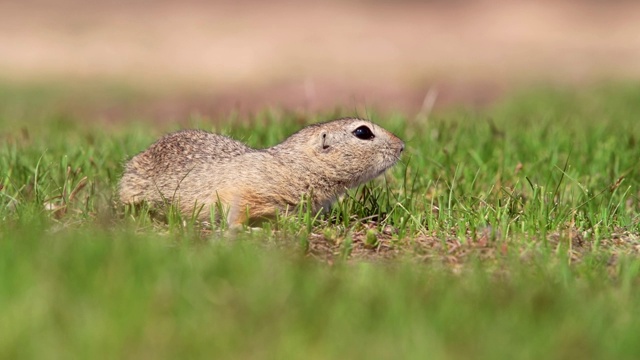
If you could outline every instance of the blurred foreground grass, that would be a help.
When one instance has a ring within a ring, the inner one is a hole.
[[[639,353],[640,263],[639,183],[640,85],[621,84],[582,89],[538,89],[517,94],[490,109],[479,111],[459,109],[424,117],[371,115],[374,120],[407,140],[407,155],[386,177],[350,193],[326,215],[300,214],[237,233],[202,228],[188,219],[171,218],[167,224],[152,220],[146,213],[131,215],[118,206],[114,194],[122,162],[177,125],[152,126],[152,119],[130,118],[108,125],[86,107],[106,95],[110,104],[134,104],[137,95],[113,89],[98,94],[78,92],[62,97],[48,88],[0,87],[0,319],[0,356],[10,358],[144,358],[334,357],[371,358],[636,358]],[[257,146],[271,146],[308,123],[351,113],[339,110],[328,114],[291,114],[270,110],[253,116],[249,122],[196,116],[186,121],[192,126],[223,132]],[[84,105],[81,112],[73,112],[73,100]]]

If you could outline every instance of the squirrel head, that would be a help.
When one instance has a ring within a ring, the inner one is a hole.
[[[395,164],[399,159],[404,147],[403,141],[385,129],[367,120],[352,118],[346,118],[323,123],[315,124],[303,129],[286,140],[282,145],[300,148],[307,156],[311,171],[317,170],[321,174],[348,187],[356,186],[376,177]]]

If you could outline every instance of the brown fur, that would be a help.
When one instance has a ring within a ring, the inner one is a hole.
[[[124,174],[119,185],[120,201],[128,204],[149,203],[153,208],[169,202],[179,205],[181,213],[191,214],[195,206],[203,208],[199,213],[199,220],[208,220],[210,216],[210,207],[219,202],[228,210],[227,222],[236,225],[245,221],[274,215],[276,211],[292,210],[304,196],[308,197],[314,211],[329,207],[334,200],[348,189],[373,179],[397,162],[405,146],[401,140],[386,130],[366,120],[349,118],[311,125],[301,130],[274,147],[259,150],[251,148],[240,142],[227,137],[198,130],[185,130],[167,135],[133,158],[126,164]],[[363,140],[356,137],[353,132],[359,126],[367,126],[375,136],[372,140]]]

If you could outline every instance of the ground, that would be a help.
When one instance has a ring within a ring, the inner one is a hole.
[[[485,105],[514,87],[532,83],[563,83],[584,84],[606,79],[637,79],[640,75],[640,4],[630,1],[557,1],[517,2],[493,0],[444,2],[332,1],[293,3],[282,1],[264,3],[258,1],[174,2],[170,1],[92,2],[62,0],[54,1],[0,2],[0,77],[21,81],[61,80],[65,82],[113,82],[162,92],[164,96],[146,106],[154,116],[175,119],[191,113],[224,114],[237,110],[250,112],[273,106],[316,111],[342,105],[363,112],[369,107],[416,112],[430,108],[462,104],[473,106]]]

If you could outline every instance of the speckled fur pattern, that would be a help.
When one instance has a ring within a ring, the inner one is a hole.
[[[276,212],[292,211],[306,196],[314,211],[330,207],[331,203],[348,189],[355,187],[380,175],[397,162],[404,148],[404,142],[388,131],[366,120],[347,118],[307,126],[274,147],[257,150],[230,138],[200,130],[183,130],[165,136],[134,157],[126,164],[124,173],[119,185],[119,197],[124,204],[137,204],[145,202],[154,207],[160,207],[164,204],[173,203],[185,214],[192,214],[197,208],[199,220],[210,221],[210,207],[221,204],[226,208],[228,224],[237,225],[247,221],[273,216]],[[375,136],[371,139],[362,140],[354,135],[354,130],[365,125]]]

